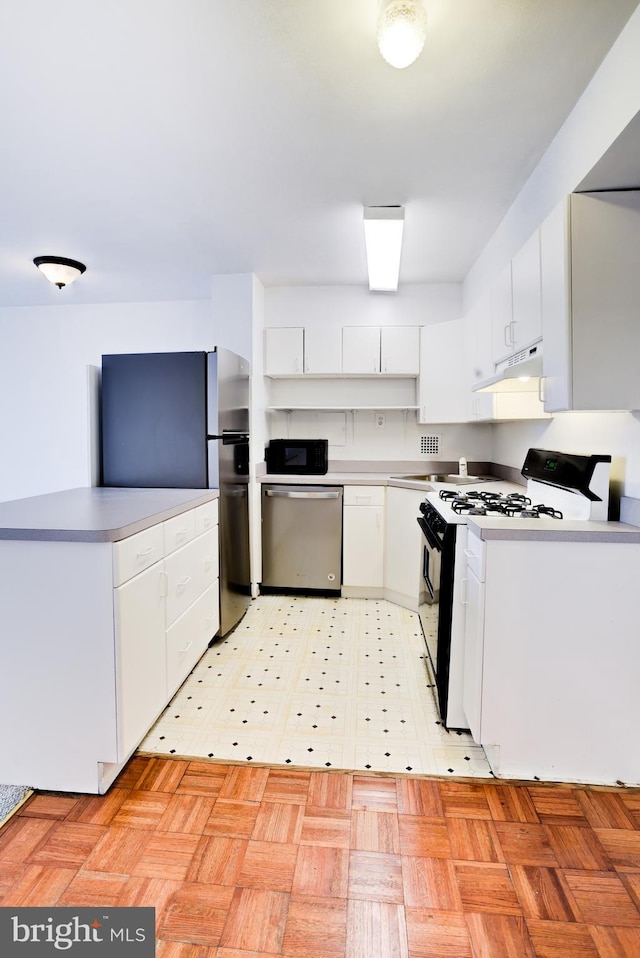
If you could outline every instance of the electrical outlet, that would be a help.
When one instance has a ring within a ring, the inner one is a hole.
[[[386,418],[384,414],[377,413],[375,417],[375,427],[379,429],[384,429],[386,424]]]

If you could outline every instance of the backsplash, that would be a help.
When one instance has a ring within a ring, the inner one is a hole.
[[[492,459],[513,467],[520,467],[529,447],[538,447],[558,451],[585,454],[607,454],[612,456],[611,471],[611,486],[612,518],[616,518],[621,495],[640,498],[640,411],[614,411],[610,412],[575,412],[557,413],[551,421],[510,423],[497,424],[493,426]]]
[[[269,414],[269,430],[271,438],[328,438],[330,458],[336,460],[363,460],[378,461],[401,460],[426,461],[431,459],[456,461],[463,455],[469,460],[491,460],[491,426],[487,424],[439,424],[421,425],[416,422],[415,411],[376,411],[368,409],[338,412],[321,412],[294,410],[289,412],[273,411]],[[437,437],[437,454],[434,453],[433,437]],[[384,418],[382,426],[376,424],[380,417]]]

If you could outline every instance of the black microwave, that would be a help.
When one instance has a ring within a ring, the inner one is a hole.
[[[271,439],[266,448],[266,461],[267,473],[276,474],[307,475],[325,475],[328,470],[328,439]]]

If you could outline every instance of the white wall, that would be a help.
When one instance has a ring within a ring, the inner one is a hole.
[[[402,287],[395,293],[371,293],[366,286],[269,287],[265,289],[265,326],[319,326],[325,325],[342,326],[423,325],[460,318],[462,308],[462,288],[460,284],[415,284]]]
[[[463,292],[466,311],[497,274],[565,195],[575,190],[611,145],[640,111],[640,6],[632,15],[579,100],[513,204],[506,216],[465,279]]]
[[[251,362],[253,345],[252,338],[254,298],[254,277],[250,274],[229,274],[211,277],[211,305],[214,335],[216,339],[216,344],[237,353]]]
[[[0,501],[91,485],[97,442],[95,388],[97,377],[91,374],[100,366],[102,353],[211,349],[215,344],[208,301],[41,307],[0,308]]]

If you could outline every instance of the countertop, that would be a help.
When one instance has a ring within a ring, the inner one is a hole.
[[[0,540],[72,541],[83,542],[112,542],[117,541],[218,497],[218,489],[153,489],[101,487],[97,488],[80,488],[0,503]]]
[[[467,523],[470,531],[474,532],[484,540],[572,541],[589,542],[618,542],[631,544],[640,543],[640,528],[625,523],[614,521],[559,519],[537,519],[499,518],[468,516]]]
[[[362,485],[388,485],[389,474],[378,472],[364,472],[360,473],[352,472],[329,472],[323,475],[302,475],[296,476],[288,474],[283,475],[275,474],[266,474],[259,476],[260,484],[284,484],[307,485],[347,485],[351,484]]]
[[[335,471],[319,476],[304,475],[296,476],[288,475],[266,474],[259,477],[260,484],[330,485],[380,485],[414,489],[425,493],[425,497],[430,492],[434,490],[459,488],[455,483],[448,483],[419,480],[385,472],[342,472]],[[476,484],[466,485],[460,489],[474,489],[486,487],[494,488],[496,482],[502,481],[492,477],[488,479],[482,479]],[[502,485],[508,485],[509,490],[525,488],[515,484],[502,482]]]

